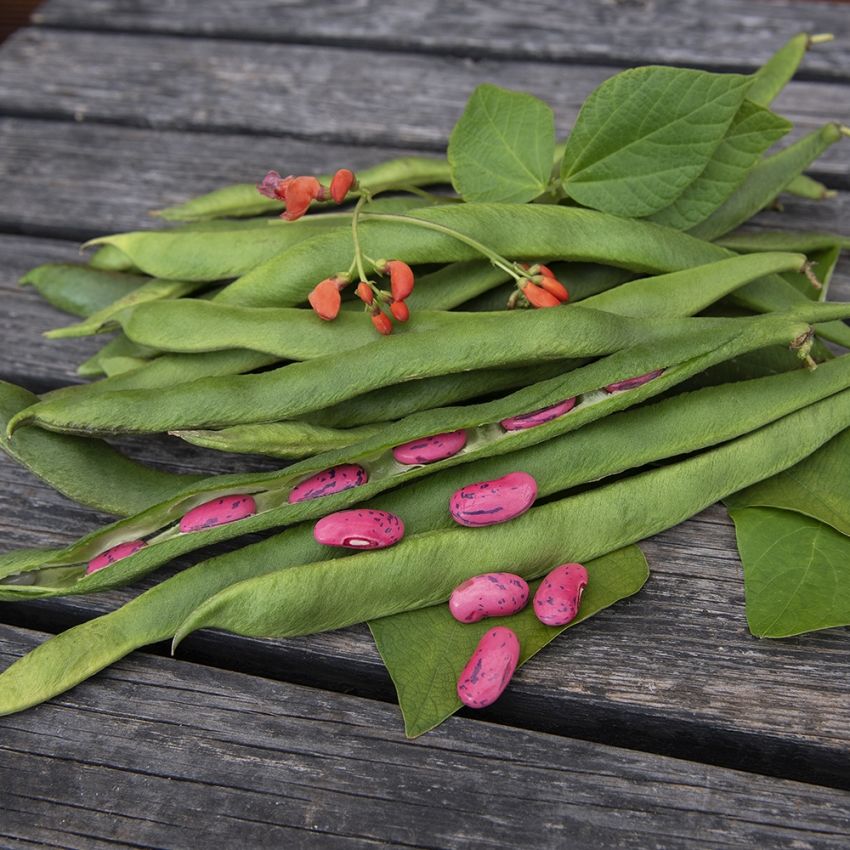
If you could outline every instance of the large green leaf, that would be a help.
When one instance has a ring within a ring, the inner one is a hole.
[[[751,632],[758,637],[786,637],[820,629],[850,625],[850,540],[829,526],[796,512],[770,508],[739,508],[729,511],[736,528],[738,546],[744,569],[747,620]]]
[[[415,737],[433,728],[461,708],[456,689],[457,679],[483,634],[495,625],[504,625],[515,631],[521,645],[520,665],[526,662],[563,631],[640,589],[648,577],[647,563],[639,547],[632,545],[586,563],[590,580],[582,598],[580,616],[567,626],[557,628],[543,625],[536,617],[530,604],[521,612],[510,617],[492,618],[473,624],[462,624],[452,618],[447,605],[434,606],[371,621],[369,625],[380,653],[395,684],[408,738]],[[532,594],[541,581],[529,583]]]
[[[704,170],[742,105],[751,77],[656,66],[626,70],[604,82],[585,101],[566,146],[561,173],[563,187],[568,196],[586,206],[630,217],[650,216],[672,203]]]
[[[762,153],[791,129],[792,124],[769,110],[745,100],[734,118],[726,134],[701,174],[668,206],[651,216],[652,220],[682,230],[692,227],[705,219],[727,199],[744,180],[750,170],[758,161]]]
[[[850,535],[850,436],[850,430],[846,430],[835,437],[820,449],[803,461],[780,473],[724,499],[726,506],[731,509],[750,507],[772,507],[800,513],[831,526],[845,535]]]
[[[477,87],[471,96],[461,117],[451,133],[447,152],[453,185],[458,193],[467,201],[524,203],[544,193],[550,179],[555,148],[554,116],[549,106],[531,95],[511,91],[489,84],[484,84]]]

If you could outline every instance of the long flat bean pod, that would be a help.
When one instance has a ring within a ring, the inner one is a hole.
[[[598,356],[628,347],[668,328],[658,319],[649,330],[643,321],[585,308],[486,314],[470,314],[446,322],[439,330],[375,339],[369,344],[353,350],[296,363],[260,374],[200,379],[181,386],[99,393],[74,400],[69,396],[47,399],[16,416],[10,426],[10,433],[20,424],[31,423],[52,429],[80,433],[145,433],[275,421],[304,414],[368,391],[417,378],[467,371],[478,368],[542,362],[569,357]]]
[[[286,637],[329,630],[444,602],[458,584],[480,573],[504,568],[529,580],[542,576],[555,564],[595,558],[680,523],[724,496],[785,469],[806,457],[850,424],[850,391],[844,391],[737,439],[686,460],[535,508],[508,523],[475,529],[461,528],[409,536],[390,549],[295,566],[229,586],[190,614],[175,635],[174,646],[195,629],[210,627],[251,636]]]
[[[772,230],[739,230],[724,236],[717,240],[718,244],[740,253],[768,251],[791,251],[807,254],[812,251],[828,249],[836,245],[850,249],[850,237],[839,234],[814,231]]]
[[[783,192],[807,199],[816,201],[825,200],[833,197],[837,194],[834,190],[830,190],[826,185],[805,174],[799,174],[784,187]]]
[[[374,329],[359,314],[344,311],[333,323],[320,322],[311,312],[295,308],[254,308],[190,299],[139,305],[117,317],[128,337],[139,343],[164,350],[189,352],[239,348],[248,348],[266,352],[288,360],[312,359],[333,352],[351,350],[375,341]],[[745,283],[775,272],[798,271],[807,260],[804,255],[771,253],[735,257],[676,273],[638,280],[585,300],[583,305],[631,316],[681,316],[694,314]],[[415,311],[410,321],[397,328],[398,333],[437,332],[465,318],[463,313],[425,311]]]
[[[52,433],[41,429],[24,428],[10,441],[5,436],[5,427],[17,412],[32,404],[38,398],[26,390],[5,382],[0,382],[0,449],[60,492],[80,503],[114,514],[130,515],[171,497],[183,489],[204,480],[204,475],[178,475],[146,467],[127,458],[102,441]]]
[[[88,242],[87,246],[109,245],[121,251],[135,267],[152,276],[199,282],[207,282],[240,276],[292,246],[333,230],[343,228],[346,233],[350,232],[352,214],[343,212],[328,212],[290,222],[273,219],[215,222],[161,230],[136,231],[99,237]],[[406,197],[373,200],[365,209],[384,212],[403,212],[428,205],[422,198]]]
[[[260,195],[254,183],[244,183],[225,187],[157,212],[164,219],[182,221],[200,221],[225,217],[231,218],[253,216],[282,211],[285,205],[281,202]],[[394,159],[357,171],[358,183],[373,194],[402,185],[417,187],[450,183],[450,172],[446,159],[409,156]],[[325,182],[331,180],[331,175],[320,175],[319,180]]]
[[[364,507],[396,511],[403,516],[409,534],[416,534],[453,526],[444,505],[460,481],[492,479],[518,468],[528,471],[537,481],[539,498],[626,470],[730,440],[846,388],[850,379],[850,359],[841,358],[807,375],[804,371],[703,390],[619,413],[579,430],[504,456],[495,456],[440,473],[367,502]],[[55,696],[139,647],[172,637],[185,618],[206,599],[233,583],[296,564],[319,560],[331,554],[313,540],[310,524],[301,524],[267,540],[203,562],[159,584],[117,610],[51,638],[0,674],[0,715],[17,711]]]
[[[420,413],[386,427],[381,434],[352,447],[319,455],[275,473],[219,476],[208,480],[190,492],[88,535],[48,561],[34,566],[26,553],[20,554],[27,566],[18,566],[14,552],[1,563],[0,599],[92,591],[123,583],[182,553],[241,534],[316,518],[411,480],[484,457],[506,453],[544,441],[660,394],[713,364],[745,352],[807,335],[810,326],[791,317],[761,316],[748,319],[692,320],[683,333],[625,350],[560,377],[519,391],[490,403]],[[213,498],[235,493],[251,494],[258,512],[242,520],[185,534],[179,531],[178,520],[189,510]],[[467,430],[467,443],[459,453],[425,467],[398,465],[392,454],[392,447],[411,440],[463,428]],[[293,486],[312,474],[343,463],[356,463],[368,473],[368,481],[358,487],[318,499],[287,503]],[[577,402],[568,414],[527,430],[505,431],[497,422],[519,412],[538,409],[573,396]],[[104,570],[82,577],[86,561],[115,545],[142,538],[149,545]],[[609,394],[599,390],[616,380],[663,368],[665,372],[653,380],[624,392]]]

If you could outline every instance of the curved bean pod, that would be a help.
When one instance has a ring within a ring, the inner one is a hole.
[[[137,268],[154,277],[179,279],[184,281],[207,282],[237,277],[293,246],[334,230],[341,229],[350,234],[351,213],[328,212],[290,222],[264,218],[246,221],[214,221],[161,230],[136,231],[99,237],[86,243],[84,247],[105,245],[118,249]],[[406,196],[373,201],[367,208],[375,211],[390,212],[405,212],[428,205],[422,198]]]
[[[607,417],[575,432],[508,455],[479,460],[469,466],[446,470],[412,486],[406,486],[366,503],[371,508],[399,510],[406,518],[409,534],[451,527],[440,500],[473,474],[478,478],[496,477],[508,471],[506,464],[520,463],[534,474],[543,496],[667,457],[676,456],[736,437],[850,386],[850,358],[840,358],[809,374],[800,371],[705,389]],[[266,540],[211,559],[178,573],[112,612],[79,625],[47,640],[0,675],[0,715],[17,711],[59,694],[135,649],[173,636],[181,622],[203,601],[231,584],[283,567],[318,560],[328,554],[313,540],[311,524],[303,523]],[[46,561],[52,553],[27,550],[14,554],[19,570]],[[0,556],[0,572],[12,559]]]
[[[174,646],[194,630],[210,627],[256,637],[286,637],[319,632],[444,602],[457,584],[493,565],[510,564],[512,570],[527,580],[543,575],[555,563],[593,558],[678,524],[723,497],[797,463],[850,424],[850,392],[846,391],[698,456],[535,508],[510,524],[481,529],[454,529],[409,537],[386,552],[365,552],[350,560],[337,559],[295,566],[233,585],[206,601],[187,618],[175,635]],[[419,567],[433,558],[439,552],[441,571],[424,571]],[[569,535],[552,535],[552,528],[569,528]]]
[[[301,362],[259,374],[200,379],[177,387],[96,393],[73,401],[71,396],[48,398],[12,419],[9,433],[22,424],[35,423],[51,429],[79,433],[139,433],[215,427],[292,418],[381,387],[431,375],[439,375],[492,366],[606,354],[666,332],[675,332],[681,322],[696,322],[692,319],[655,322],[649,331],[641,320],[581,307],[492,314],[468,314],[435,331],[394,335],[354,350]],[[511,338],[511,345],[493,344]]]
[[[206,476],[193,474],[179,475],[147,467],[129,459],[102,441],[57,434],[39,429],[25,428],[10,441],[5,436],[5,427],[15,414],[33,403],[38,398],[26,390],[8,383],[0,382],[0,449],[58,491],[80,503],[114,514],[129,515],[169,498],[203,480]]]

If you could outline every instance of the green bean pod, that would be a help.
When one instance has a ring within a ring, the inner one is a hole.
[[[374,257],[393,257],[414,265],[425,263],[448,263],[480,259],[480,252],[439,229],[445,226],[472,238],[511,259],[536,261],[542,258],[594,262],[646,273],[673,271],[727,257],[727,252],[680,232],[648,222],[628,219],[581,208],[549,205],[491,204],[467,203],[426,208],[403,216],[365,214],[360,236],[364,253]],[[339,231],[293,247],[233,282],[216,297],[219,302],[249,306],[292,306],[302,303],[318,281],[348,267],[352,256],[351,234]]]
[[[77,374],[84,377],[98,377],[103,375],[110,376],[146,366],[151,360],[160,354],[157,350],[145,347],[131,341],[121,332],[111,339],[94,355],[81,363],[77,368]]]
[[[295,308],[252,308],[192,299],[143,304],[116,316],[127,336],[138,343],[163,350],[192,352],[239,348],[248,348],[269,353],[286,360],[307,360],[332,352],[348,351],[375,341],[374,329],[359,313],[343,311],[334,322],[323,322],[310,312]],[[583,305],[631,316],[682,316],[694,314],[745,283],[775,272],[798,271],[806,261],[805,255],[771,253],[733,257],[704,266],[631,282],[585,300]],[[397,333],[439,332],[453,323],[466,320],[463,313],[414,311],[410,321],[396,328]]]
[[[97,270],[81,264],[53,263],[38,266],[25,274],[20,280],[21,285],[32,285],[49,303],[63,311],[79,317],[88,317],[112,304],[117,300],[130,295],[149,280],[146,276]]]
[[[843,248],[850,248],[850,237],[839,234],[814,231],[770,230],[739,230],[724,236],[717,240],[717,244],[739,253],[747,253],[767,251],[789,251],[807,254],[814,251],[828,249],[837,245]]]
[[[749,174],[737,191],[709,217],[688,231],[692,235],[708,240],[714,240],[741,225],[770,203],[795,176],[803,172],[809,165],[842,137],[843,131],[840,125],[830,122],[779,152],[762,160]]]
[[[442,328],[379,338],[360,348],[296,363],[264,373],[200,379],[187,384],[153,390],[127,390],[86,395],[74,401],[70,395],[46,399],[15,417],[9,427],[10,434],[20,425],[30,423],[70,433],[144,433],[216,427],[293,418],[368,391],[414,379],[490,367],[549,361],[566,357],[599,356],[634,345],[664,331],[675,330],[675,324],[658,320],[648,329],[645,321],[581,307],[491,314],[443,315]]]
[[[225,217],[246,217],[281,212],[285,206],[282,202],[260,195],[254,183],[246,183],[224,187],[177,205],[156,212],[161,218],[180,221],[200,221]],[[447,184],[451,182],[448,164],[445,159],[410,156],[394,159],[356,171],[359,185],[374,194],[402,185],[418,187],[432,185]],[[327,182],[332,178],[330,174],[318,176],[320,181]]]
[[[850,391],[845,391],[738,438],[686,460],[534,508],[510,522],[482,528],[460,528],[409,536],[390,549],[294,566],[231,585],[193,611],[176,632],[173,647],[194,630],[209,627],[257,637],[288,637],[330,630],[444,602],[458,584],[478,574],[503,568],[530,580],[541,576],[558,563],[590,560],[678,524],[723,497],[785,469],[806,457],[850,424]]]
[[[830,189],[822,183],[804,174],[799,174],[793,179],[783,188],[782,192],[809,200],[819,201],[828,199],[836,196],[836,192]]]
[[[618,413],[575,431],[507,455],[496,456],[437,473],[411,486],[404,486],[365,503],[365,507],[394,511],[402,515],[410,535],[453,526],[444,505],[454,489],[470,480],[491,480],[517,468],[527,470],[537,481],[539,498],[666,458],[674,457],[737,437],[847,388],[850,383],[850,358],[841,358],[809,374],[803,371],[702,390]],[[172,637],[194,608],[226,586],[285,567],[319,560],[333,553],[313,541],[311,525],[305,522],[262,542],[207,560],[168,579],[114,611],[51,638],[0,674],[0,715],[18,711],[59,694],[137,648]]]
[[[89,241],[84,247],[108,245],[120,250],[133,266],[154,277],[200,282],[209,282],[240,276],[285,250],[320,235],[339,229],[350,235],[351,214],[346,212],[329,212],[306,217],[292,223],[275,219],[257,219],[245,221],[215,221],[169,229],[136,231],[103,236]],[[401,213],[428,205],[419,197],[406,196],[398,198],[378,199],[367,205],[366,210]]]
[[[93,591],[124,583],[184,552],[247,533],[315,518],[354,504],[400,484],[484,457],[511,452],[552,438],[662,393],[711,365],[747,351],[807,336],[809,326],[793,317],[759,316],[747,319],[689,319],[680,333],[629,349],[492,402],[420,413],[386,427],[380,434],[354,446],[316,456],[279,472],[214,477],[187,493],[93,533],[64,550],[60,556],[21,572],[13,555],[0,572],[0,599]],[[251,493],[259,512],[237,522],[181,535],[176,524],[186,511],[213,498],[235,493]],[[315,473],[343,463],[357,463],[367,471],[370,480],[359,487],[318,499],[288,504],[288,496],[294,484]],[[392,447],[411,440],[462,428],[467,429],[467,444],[458,454],[425,467],[400,466],[392,456]],[[574,396],[578,404],[566,415],[524,431],[506,431],[496,424],[511,414],[541,408]],[[150,545],[106,569],[83,577],[86,561],[120,542],[142,538]],[[658,378],[628,391],[610,394],[598,390],[617,380],[662,368],[666,371]]]
[[[150,468],[130,460],[102,441],[52,433],[41,429],[24,428],[10,441],[5,436],[5,427],[14,415],[38,399],[25,389],[0,381],[0,449],[61,493],[80,503],[112,514],[127,515],[136,513],[204,480],[205,476],[196,474],[179,475]]]
[[[140,271],[133,264],[129,257],[116,247],[109,245],[102,245],[89,259],[89,264],[92,268],[105,271],[123,272],[132,273]]]
[[[194,282],[153,278],[147,280],[136,288],[86,317],[84,321],[45,332],[47,338],[70,338],[86,336],[110,331],[115,329],[118,317],[122,312],[144,304],[152,304],[172,299],[179,299],[196,291],[201,284]],[[196,303],[207,303],[200,301]]]

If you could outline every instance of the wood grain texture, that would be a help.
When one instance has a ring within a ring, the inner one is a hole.
[[[119,35],[30,28],[13,35],[0,54],[0,114],[114,123],[163,129],[270,134],[294,138],[441,150],[474,85],[485,81],[532,92],[549,101],[556,111],[558,133],[566,134],[587,94],[617,70],[609,66],[559,66],[554,64],[421,56],[331,48],[320,51],[294,44],[283,50],[275,45],[209,39]],[[794,122],[797,134],[831,119],[850,124],[850,107],[844,86],[834,83],[799,82],[790,84],[777,101],[775,107]],[[831,175],[847,188],[847,145],[835,145],[819,162],[817,173]]]
[[[42,25],[98,30],[207,36],[276,42],[357,45],[408,53],[412,51],[465,56],[631,65],[653,63],[700,65],[722,68],[751,68],[763,62],[781,43],[800,31],[835,33],[839,44],[820,48],[806,58],[806,73],[846,78],[850,73],[850,56],[839,42],[850,35],[850,20],[840,4],[741,0],[639,0],[632,2],[573,0],[567,4],[546,0],[525,0],[520,4],[506,0],[467,0],[464,4],[445,0],[424,0],[414,4],[377,0],[343,3],[332,0],[250,0],[236,4],[223,0],[206,0],[202,5],[186,0],[88,0],[47,0],[33,19]]]
[[[840,792],[457,718],[418,742],[405,741],[393,728],[392,709],[375,702],[139,655],[63,697],[23,714],[0,719],[0,763],[5,791],[0,841],[12,850],[37,842],[46,847],[95,848],[114,846],[189,848],[212,846],[324,848],[386,846],[519,848],[716,848],[734,846],[828,849],[846,846],[850,801]],[[4,628],[0,643],[0,657],[7,659],[36,644],[39,634]]]

